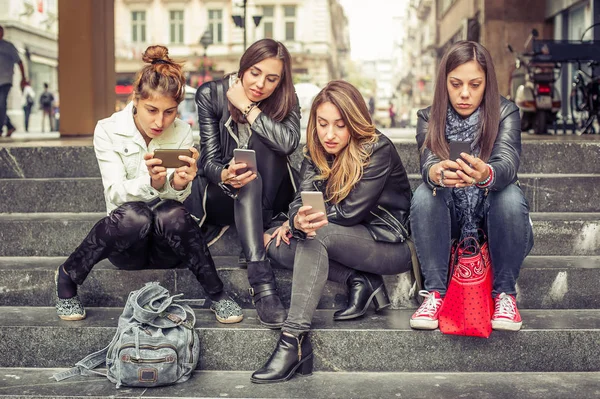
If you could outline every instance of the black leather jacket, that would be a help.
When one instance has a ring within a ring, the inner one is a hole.
[[[221,180],[221,172],[233,157],[233,150],[238,147],[237,125],[230,116],[226,94],[229,87],[229,80],[227,76],[223,79],[204,83],[197,91],[195,99],[198,111],[198,118],[200,133],[200,156],[197,162],[198,170],[197,175],[193,182],[192,193],[186,202],[186,206],[191,213],[202,221],[205,214],[203,203],[206,190],[208,183],[219,184]],[[298,102],[296,106],[280,123],[274,120],[266,114],[261,112],[250,127],[253,138],[258,138],[263,144],[277,155],[277,165],[270,165],[266,168],[258,169],[263,181],[272,179],[281,180],[273,176],[288,178],[292,181],[292,187],[296,187],[293,178],[292,167],[287,157],[294,152],[299,144],[300,138],[300,110]],[[290,198],[294,194],[290,192]]]
[[[520,165],[521,143],[521,135],[519,111],[516,105],[512,102],[502,97],[500,107],[500,124],[497,137],[493,147],[491,155],[487,163],[493,167],[494,171],[494,180],[489,189],[499,191],[518,180],[517,173]],[[433,188],[438,186],[431,185],[428,178],[429,168],[434,164],[440,162],[440,159],[427,148],[421,151],[426,137],[431,106],[418,111],[417,136],[417,140],[420,157],[420,167],[423,181]]]
[[[335,204],[326,203],[328,222],[346,226],[362,224],[367,227],[376,241],[391,242],[403,242],[410,235],[409,218],[410,204],[412,193],[406,171],[394,145],[385,135],[381,134],[378,141],[373,145],[373,150],[368,164],[364,169],[363,176],[346,198],[339,203]],[[318,191],[325,192],[326,181],[315,180],[318,171],[312,160],[305,158],[301,170],[301,183],[294,200],[290,205],[289,219],[293,234],[299,238],[306,238],[304,233],[293,228],[293,220],[302,204],[300,191]]]
[[[221,173],[224,167],[233,157],[233,150],[238,147],[237,138],[237,124],[230,117],[230,113],[227,107],[226,93],[229,87],[228,77],[220,80],[205,83],[198,89],[195,99],[198,110],[198,117],[200,132],[200,157],[198,163],[198,168],[214,184],[221,182]],[[262,112],[250,127],[253,135],[257,135],[264,144],[274,152],[284,157],[292,154],[299,145],[300,135],[300,109],[298,104],[281,122],[277,122]],[[263,179],[269,179],[265,174],[271,170],[260,170]]]

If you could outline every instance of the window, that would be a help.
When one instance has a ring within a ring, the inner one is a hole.
[[[263,38],[269,38],[274,39],[274,30],[273,26],[274,22],[274,6],[262,6],[262,12],[263,16],[261,20],[261,23],[263,27]]]
[[[223,14],[222,10],[208,10],[208,16],[209,14],[208,21],[209,25],[208,29],[212,32],[213,38],[213,43],[223,43]]]
[[[296,11],[296,6],[292,5],[286,5],[284,7],[285,35],[285,41],[291,41],[295,40],[295,33]]]
[[[176,44],[184,44],[184,12],[179,10],[171,10],[169,13],[170,42]]]
[[[133,43],[146,43],[146,11],[133,11],[131,15],[132,15],[132,35],[131,39]]]

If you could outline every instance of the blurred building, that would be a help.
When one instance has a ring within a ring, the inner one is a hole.
[[[135,73],[141,66],[141,53],[149,44],[160,44],[168,46],[171,57],[187,60],[186,69],[190,78],[189,83],[195,87],[203,82],[237,70],[242,53],[244,40],[243,17],[246,13],[245,30],[247,46],[259,39],[270,38],[283,42],[293,56],[293,72],[295,82],[307,82],[321,86],[329,80],[343,77],[349,54],[348,23],[338,0],[305,0],[301,1],[279,0],[213,0],[209,1],[199,0],[176,1],[168,0],[115,0],[115,47],[117,80],[122,87],[131,82]]]
[[[32,86],[38,97],[43,90],[43,83],[47,82],[55,94],[58,87],[58,45],[57,41],[58,31],[57,16],[58,18],[57,0],[1,0],[0,5],[0,24],[4,29],[4,39],[11,42],[18,50],[25,69],[26,77],[32,81]],[[8,103],[8,114],[18,129],[22,129],[23,124],[22,95],[19,89],[21,76],[16,65],[13,80],[13,89],[9,92]],[[30,119],[31,128],[39,129],[35,112]],[[37,102],[34,111],[38,109]]]
[[[439,60],[449,46],[458,40],[473,40],[482,43],[490,52],[494,61],[501,95],[507,96],[510,90],[509,85],[511,71],[514,69],[515,57],[507,50],[507,44],[511,44],[519,52],[523,51],[523,45],[534,28],[540,32],[540,39],[579,40],[582,32],[591,25],[600,21],[600,0],[529,0],[518,2],[511,0],[411,0],[411,5],[408,11],[405,38],[403,45],[405,62],[412,67],[406,69],[399,83],[401,90],[404,94],[410,93],[413,106],[418,107],[428,105],[431,101]],[[568,97],[570,73],[566,65],[562,75],[563,100]],[[597,28],[595,40],[600,40],[600,29]]]

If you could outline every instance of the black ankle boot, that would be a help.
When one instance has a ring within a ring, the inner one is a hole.
[[[312,345],[309,338],[308,333],[304,333],[297,337],[289,336],[282,333],[275,349],[271,356],[264,366],[252,374],[251,379],[252,383],[272,383],[288,381],[295,373],[299,373],[303,375],[312,375],[313,361]]]
[[[287,313],[279,297],[274,283],[253,285],[249,290],[254,305],[257,311],[257,316],[261,324],[269,328],[276,329],[281,328],[287,316]]]
[[[263,261],[258,261],[248,262],[248,276],[251,286],[249,291],[256,309],[259,321],[266,327],[276,329],[281,327],[287,316],[287,313],[278,295],[273,272],[268,259]]]
[[[347,283],[349,290],[348,308],[334,312],[334,320],[347,320],[357,318],[365,314],[371,302],[375,303],[376,312],[391,305],[389,299],[382,277],[376,274],[361,272],[355,272],[348,278]]]

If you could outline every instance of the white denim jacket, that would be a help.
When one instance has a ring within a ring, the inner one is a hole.
[[[174,169],[167,169],[167,179],[165,185],[158,191],[151,186],[151,179],[143,158],[144,154],[160,148],[169,149],[190,148],[193,144],[193,138],[190,125],[179,119],[175,119],[174,123],[158,137],[153,139],[147,145],[135,125],[133,117],[133,105],[131,101],[123,110],[115,113],[110,117],[99,121],[96,126],[93,140],[95,152],[98,161],[104,188],[104,195],[108,213],[126,202],[139,201],[149,202],[158,199],[172,199],[182,202],[190,195],[192,183],[190,182],[184,190],[178,191],[171,186],[171,180]]]

